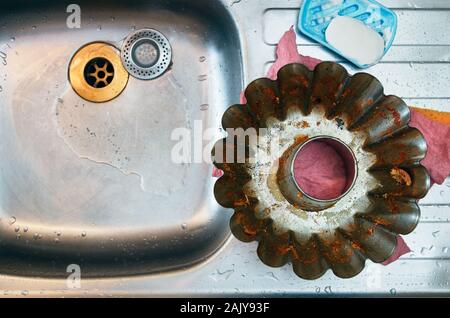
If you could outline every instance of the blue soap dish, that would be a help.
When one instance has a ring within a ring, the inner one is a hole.
[[[385,45],[383,57],[391,46],[396,34],[397,26],[397,18],[394,12],[373,0],[304,0],[300,12],[298,26],[299,30],[307,36],[347,59],[360,68],[366,68],[372,65],[360,65],[357,61],[347,58],[325,40],[325,31],[333,18],[337,16],[348,16],[359,20],[380,34],[384,38]]]

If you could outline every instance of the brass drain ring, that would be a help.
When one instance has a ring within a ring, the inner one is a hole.
[[[118,50],[110,44],[102,42],[94,42],[86,45],[79,49],[73,56],[69,66],[69,80],[73,88],[78,95],[84,99],[93,102],[105,102],[111,100],[119,95],[124,89],[128,81],[129,75],[121,63],[120,54]]]

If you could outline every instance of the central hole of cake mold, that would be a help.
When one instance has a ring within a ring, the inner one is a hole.
[[[314,199],[321,200],[334,200],[342,197],[349,192],[353,185],[357,175],[356,160],[352,151],[347,145],[338,139],[331,137],[315,137],[305,142],[298,150],[293,162],[293,175],[299,189],[305,194]]]

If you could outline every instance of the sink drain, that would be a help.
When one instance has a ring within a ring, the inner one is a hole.
[[[101,42],[94,42],[86,45],[77,51],[70,62],[69,69],[69,80],[72,87],[79,96],[91,102],[106,102],[118,96],[123,90],[128,82],[129,74],[124,68],[121,62],[118,50],[110,44]]]
[[[147,80],[156,78],[165,72],[171,63],[171,55],[172,57],[171,47],[166,37],[158,31],[151,29],[141,29],[130,34],[125,40],[122,46],[121,57],[123,65],[131,75],[139,79]]]
[[[92,86],[96,88],[101,88],[109,85],[112,81],[114,77],[114,68],[112,64],[107,60],[103,58],[96,58],[87,63],[85,70],[85,74],[84,72],[86,82]]]

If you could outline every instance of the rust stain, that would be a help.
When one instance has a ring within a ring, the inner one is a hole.
[[[290,89],[288,94],[291,96],[294,96],[299,95],[300,91],[300,87],[295,87],[291,89]]]
[[[380,217],[381,218],[376,218],[373,220],[375,224],[380,225],[382,225],[386,226],[391,224],[390,220],[384,219]]]
[[[274,91],[271,87],[263,87],[262,90],[263,94],[268,97],[271,101],[277,103],[277,97]],[[278,102],[279,104],[279,100],[278,98]]]
[[[309,86],[309,82],[304,76],[298,75],[296,76],[294,76],[294,80],[299,83],[304,87],[308,87]]]
[[[291,251],[291,247],[290,245],[286,246],[284,246],[276,245],[275,247],[278,254],[284,255],[290,252]]]
[[[394,120],[394,123],[397,125],[401,125],[401,119],[400,115],[395,109],[391,107],[387,107],[387,108],[390,112]]]
[[[249,228],[251,227],[245,225],[244,227],[243,225],[243,230],[244,234],[248,235],[249,236],[256,236],[257,234],[257,233],[256,229],[252,228]]]
[[[395,214],[399,212],[399,208],[395,201],[393,197],[387,197],[386,200],[391,212]]]
[[[235,207],[244,206],[249,206],[250,204],[249,200],[246,194],[245,197],[246,198],[242,198],[234,201],[234,205]]]
[[[293,125],[297,128],[309,128],[310,126],[310,124],[306,121],[302,120],[304,121],[297,122]]]
[[[293,146],[291,147],[293,147],[308,139],[308,136],[306,135],[297,135],[295,138],[295,142]]]
[[[340,239],[336,239],[331,241],[325,242],[324,243],[328,247],[326,252],[324,253],[326,258],[330,261],[334,263],[341,264],[349,263],[351,258],[353,255],[353,249],[348,246],[344,245],[342,240]]]
[[[353,241],[352,242],[351,244],[352,248],[353,248],[357,250],[361,251],[363,250],[361,244],[357,242]]]
[[[352,93],[352,90],[349,88],[347,88],[347,90],[346,88],[342,94],[342,98],[343,96],[344,98]]]
[[[294,260],[306,265],[317,263],[319,259],[319,256],[317,248],[318,248],[316,244],[313,244],[309,247],[302,246],[298,247],[300,249],[300,253],[292,244],[290,247],[291,254]]]
[[[393,162],[393,164],[400,164],[406,161],[408,157],[407,153],[405,151],[401,151],[397,154],[399,155],[398,159]]]
[[[409,186],[413,183],[412,182],[410,175],[405,170],[395,167],[391,169],[390,174],[394,180],[398,183],[404,185]]]
[[[257,235],[257,231],[256,227],[245,213],[241,211],[237,212],[235,212],[235,217],[236,223],[240,225],[244,234],[248,236],[255,236]]]

